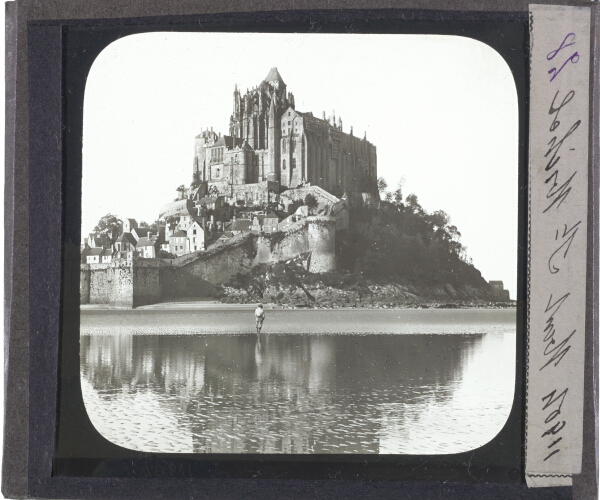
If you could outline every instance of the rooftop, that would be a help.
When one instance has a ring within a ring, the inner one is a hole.
[[[284,85],[286,84],[284,82],[276,67],[272,67],[274,68],[271,68],[267,76],[264,80],[266,82],[270,82],[277,81]]]
[[[157,240],[153,240],[146,237],[141,237],[138,241],[136,245],[136,248],[146,247],[155,246]]]

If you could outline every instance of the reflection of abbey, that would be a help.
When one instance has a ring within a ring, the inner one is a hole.
[[[343,131],[341,117],[315,118],[311,112],[300,112],[295,109],[294,95],[287,88],[276,68],[272,68],[265,79],[256,87],[242,95],[236,87],[233,94],[233,113],[230,117],[229,135],[222,135],[207,129],[195,138],[194,181],[205,181],[222,193],[231,196],[245,184],[254,184],[269,181],[279,182],[282,188],[292,188],[304,185],[317,185],[339,196],[343,193],[364,191],[364,186],[377,178],[377,162],[376,147],[364,138],[355,137],[351,128],[348,134]]]

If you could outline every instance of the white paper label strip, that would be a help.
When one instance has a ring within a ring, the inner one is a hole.
[[[583,409],[587,225],[590,34],[590,8],[541,5],[530,5],[531,35],[529,187],[530,193],[529,287],[526,447],[526,481],[529,486],[554,486],[571,484],[571,476],[581,470]]]

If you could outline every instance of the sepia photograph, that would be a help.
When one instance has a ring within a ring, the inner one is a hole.
[[[94,61],[86,82],[83,113],[80,292],[80,383],[85,409],[96,430],[110,442],[133,451],[160,453],[445,455],[471,451],[488,443],[504,428],[515,399],[517,326],[518,184],[519,113],[515,81],[506,60],[490,46],[468,37],[443,35],[228,33],[157,32],[125,36],[107,46]]]

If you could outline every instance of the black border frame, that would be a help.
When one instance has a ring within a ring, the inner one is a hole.
[[[59,76],[65,58],[60,58],[65,26],[74,22],[36,23],[40,29],[35,36],[30,30],[30,57],[29,92],[31,117],[30,126],[30,208],[30,274],[37,277],[30,285],[31,326],[30,361],[30,424],[29,496],[70,496],[93,497],[123,495],[145,497],[156,488],[157,492],[177,496],[194,493],[203,496],[230,498],[233,493],[255,496],[271,496],[295,488],[298,496],[326,496],[334,492],[352,496],[374,496],[418,493],[423,494],[445,493],[451,497],[478,498],[503,492],[515,498],[547,498],[550,492],[555,497],[571,496],[569,487],[526,491],[519,485],[502,487],[480,484],[465,488],[460,485],[445,486],[417,483],[381,483],[314,481],[223,481],[205,480],[189,482],[175,494],[166,488],[182,485],[182,481],[164,481],[150,486],[144,481],[115,480],[99,481],[93,479],[80,481],[63,478],[49,478],[49,458],[53,449],[54,420],[48,418],[55,408],[56,381],[58,350],[58,336],[54,330],[62,321],[58,314],[61,287],[66,290],[70,286],[56,278],[60,268],[61,243],[64,229],[57,230],[56,217],[61,194],[69,198],[67,175],[57,175],[64,155],[60,139],[71,124],[63,122],[65,103],[59,98],[65,83]],[[66,264],[79,250],[78,244],[66,243],[63,256]],[[448,19],[458,14],[426,11],[423,15]],[[591,199],[597,208],[597,198],[592,191],[598,185],[595,175],[590,178]],[[16,205],[6,216],[23,221],[22,212]],[[15,171],[11,186],[22,185],[23,177]],[[490,19],[494,14],[477,12],[469,16]],[[588,319],[595,314],[597,305],[593,302],[588,311]],[[597,226],[590,225],[590,248],[596,248],[591,235]],[[16,129],[23,131],[22,121],[17,118]],[[597,153],[597,141],[590,139],[593,151]],[[122,20],[113,20],[110,24],[128,24]],[[591,359],[597,359],[597,343],[594,350]],[[129,20],[135,25],[148,19]],[[524,269],[524,259],[520,258],[519,270]],[[19,198],[17,192],[11,191],[12,199]],[[522,185],[520,198],[527,195]],[[83,23],[92,26],[99,25],[94,21]],[[11,301],[18,297],[17,292],[10,295]],[[55,24],[62,25],[59,36]],[[413,11],[410,15],[412,19],[420,14]],[[339,11],[329,15],[342,17]],[[32,42],[39,43],[37,53]],[[23,156],[18,147],[16,157]],[[203,485],[201,494],[195,487]],[[254,19],[257,14],[244,14]],[[598,116],[594,107],[590,114]],[[590,213],[590,221],[595,221],[594,215]],[[597,267],[589,266],[597,274]]]
[[[163,31],[302,32],[420,33],[465,36],[484,42],[498,51],[510,67],[515,79],[519,105],[519,227],[519,244],[525,248],[527,211],[528,77],[528,17],[518,14],[499,13],[482,17],[471,14],[457,16],[442,12],[435,13],[395,11],[380,12],[346,11],[342,13],[307,12],[254,14],[251,19],[236,15],[202,17],[195,19],[178,18],[133,20],[120,24],[98,22],[82,24],[66,23],[61,25],[63,99],[61,112],[63,117],[62,156],[62,236],[65,246],[62,274],[62,305],[54,295],[61,310],[58,438],[52,475],[96,475],[148,477],[164,474],[164,470],[189,471],[190,477],[203,478],[257,477],[296,479],[402,479],[477,481],[514,483],[520,479],[523,459],[521,447],[523,422],[524,394],[525,260],[524,251],[519,256],[518,269],[517,354],[514,403],[508,420],[502,431],[490,443],[470,452],[453,455],[405,456],[337,455],[177,455],[136,453],[114,445],[99,435],[88,420],[79,389],[79,356],[73,349],[79,338],[79,285],[73,278],[79,276],[79,248],[81,221],[81,161],[85,81],[96,56],[114,40],[134,33]],[[32,152],[30,186],[31,196],[44,185],[50,192],[44,162],[58,159],[45,148],[38,157]],[[49,37],[48,30],[55,30],[58,42],[58,27],[30,23],[30,49],[33,54],[37,46],[34,33],[39,29],[46,41]],[[35,242],[56,238],[57,234],[40,235],[33,232],[50,225],[30,220],[32,249],[36,253]],[[30,76],[31,93],[36,82],[47,84],[48,66],[38,66],[46,76],[41,80],[31,71]],[[41,137],[42,130],[32,128],[44,122],[32,120],[31,138]],[[39,328],[55,330],[55,324],[45,321]],[[33,326],[40,317],[31,317]],[[37,271],[32,260],[31,271]]]

